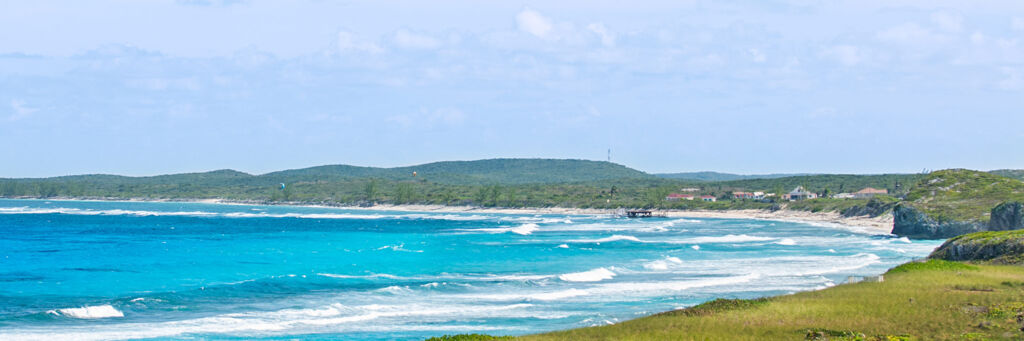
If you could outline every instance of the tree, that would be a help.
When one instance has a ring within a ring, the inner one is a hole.
[[[378,183],[377,179],[370,179],[364,186],[363,192],[365,200],[371,203],[375,203],[378,192]]]
[[[411,183],[404,182],[397,184],[395,190],[395,203],[402,204],[410,203],[414,201],[414,195],[415,195],[413,186]]]

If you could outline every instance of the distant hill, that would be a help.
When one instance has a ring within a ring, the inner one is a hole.
[[[999,170],[995,170],[988,172],[990,173],[1002,176],[1024,181],[1024,169],[1001,169]]]
[[[707,171],[700,172],[666,173],[653,174],[661,178],[687,180],[708,182],[740,180],[757,179],[771,179],[798,176],[811,175],[807,173],[777,174],[745,175]]]
[[[445,161],[405,167],[386,168],[343,165],[329,165],[273,172],[260,175],[253,175],[232,170],[221,170],[198,173],[188,173],[140,177],[135,177],[101,174],[68,176],[37,179],[5,179],[16,181],[67,183],[72,182],[99,185],[156,185],[187,184],[200,186],[243,185],[264,186],[276,183],[318,182],[373,178],[385,180],[427,180],[432,182],[457,185],[555,183],[591,182],[620,179],[654,179],[652,175],[618,164],[600,161],[557,159],[488,159],[472,161]]]
[[[599,161],[558,159],[489,159],[470,161],[444,161],[413,166],[390,168],[362,167],[342,165],[330,165],[268,173],[258,177],[278,180],[303,181],[326,181],[347,178],[378,178],[392,180],[400,180],[413,179],[412,173],[416,171],[416,178],[439,183],[465,185],[495,184],[561,183],[588,182],[621,179],[647,179],[653,176],[638,170],[614,163]]]
[[[807,190],[818,192],[828,189],[831,193],[854,192],[867,187],[883,189],[888,189],[890,193],[897,194],[904,191],[918,180],[923,175],[915,174],[886,174],[864,175],[840,174],[820,174],[818,175],[808,175],[773,178],[736,180],[719,182],[714,184],[735,188],[742,188],[750,190],[775,191],[780,190],[789,191],[798,186],[804,186]]]

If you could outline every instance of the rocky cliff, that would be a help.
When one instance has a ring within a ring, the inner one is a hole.
[[[1005,202],[992,209],[987,223],[976,220],[942,220],[936,219],[905,203],[901,203],[894,208],[894,226],[892,233],[901,236],[918,239],[943,239],[976,232],[991,231],[999,231],[1024,229],[1024,205],[1020,202]]]
[[[893,209],[894,223],[892,234],[917,239],[943,239],[980,231],[987,231],[987,224],[976,221],[964,221],[946,220],[940,221],[926,214],[911,206],[901,203]]]
[[[1024,264],[1024,230],[1014,230],[1012,231],[993,231],[968,234],[952,238],[933,252],[928,258],[956,261],[968,261],[998,264]]]
[[[1024,229],[1024,203],[1013,201],[1015,202],[1005,202],[993,208],[988,225],[988,229],[992,231],[1009,230]]]

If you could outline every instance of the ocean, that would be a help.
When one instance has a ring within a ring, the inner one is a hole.
[[[846,281],[847,277],[877,275],[896,265],[925,256],[942,242],[910,240],[840,225],[740,219],[621,218],[610,215],[551,215],[476,213],[427,213],[303,207],[141,202],[0,200],[0,340],[218,339],[293,339],[414,340],[458,332],[515,335],[614,323],[719,298],[750,298],[826,288]]]

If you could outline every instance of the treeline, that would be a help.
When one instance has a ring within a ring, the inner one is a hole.
[[[732,200],[732,191],[768,191],[772,188],[781,188],[783,192],[790,190],[789,186],[798,183],[813,191],[824,191],[829,187],[842,188],[865,186],[885,187],[892,179],[888,176],[859,176],[855,178],[819,176],[778,179],[749,183],[737,182],[697,183],[668,179],[645,178],[569,183],[557,183],[464,185],[440,183],[424,179],[396,180],[376,178],[362,178],[289,182],[285,179],[281,179],[285,186],[267,181],[253,184],[233,180],[180,183],[125,181],[100,181],[62,178],[33,180],[0,179],[0,197],[58,198],[62,197],[120,199],[138,198],[179,200],[216,198],[243,201],[273,203],[312,203],[336,205],[417,204],[499,207],[656,208],[669,209],[767,209],[776,204],[770,200]],[[685,187],[699,189],[698,194],[716,196],[718,202],[706,202],[698,200],[666,201],[664,197]]]

